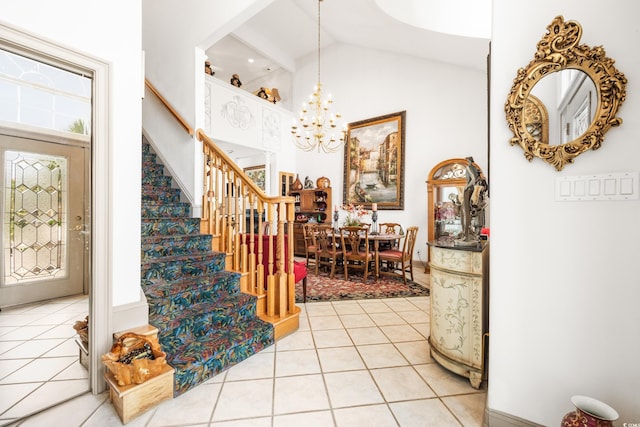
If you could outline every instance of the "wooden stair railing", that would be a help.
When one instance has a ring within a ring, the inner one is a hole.
[[[295,288],[293,238],[287,239],[287,247],[285,251],[285,235],[293,236],[293,226],[295,215],[294,197],[268,196],[206,135],[202,129],[198,129],[195,136],[203,143],[203,207],[202,214],[203,232],[219,237],[217,250],[227,253],[231,264],[230,269],[247,276],[247,280],[241,281],[242,291],[259,297],[259,315],[261,300],[264,313],[263,318],[275,324],[295,316],[295,325],[290,323],[279,332],[276,325],[276,336],[291,332],[297,328],[298,314],[300,310],[295,304]],[[268,245],[263,245],[263,235],[268,241]],[[263,246],[267,249],[267,253],[263,253]],[[266,264],[267,274],[263,273]]]
[[[194,130],[189,124],[177,111],[159,92],[148,79],[145,78],[145,86],[150,89],[175,119],[176,119],[189,135],[194,136]]]

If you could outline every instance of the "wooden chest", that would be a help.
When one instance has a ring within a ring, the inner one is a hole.
[[[112,403],[124,425],[134,418],[163,401],[173,399],[174,369],[170,366],[166,364],[162,371],[159,375],[148,380],[141,384],[133,384],[125,386],[119,386],[113,375],[109,372],[105,372],[104,377],[110,389],[110,396]]]

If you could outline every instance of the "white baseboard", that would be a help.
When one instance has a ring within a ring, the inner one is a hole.
[[[544,426],[530,421],[519,418],[509,414],[487,408],[486,407],[483,423],[483,427],[544,427]]]

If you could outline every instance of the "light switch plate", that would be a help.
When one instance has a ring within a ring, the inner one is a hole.
[[[639,183],[640,172],[625,172],[623,173],[611,173],[592,175],[564,176],[556,178],[555,193],[555,197],[556,201],[585,201],[608,200],[637,200],[640,194],[638,189]]]

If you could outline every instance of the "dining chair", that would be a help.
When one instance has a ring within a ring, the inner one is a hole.
[[[315,271],[316,277],[319,273],[319,267],[322,265],[331,267],[330,278],[334,278],[336,266],[339,260],[342,260],[343,255],[336,241],[336,235],[331,225],[325,224],[321,225],[317,225],[313,234],[314,238],[315,254]]]
[[[384,250],[378,251],[378,263],[386,262],[388,269],[379,271],[379,275],[401,276],[405,284],[407,283],[406,277],[406,273],[409,273],[411,281],[413,281],[413,270],[412,257],[418,230],[418,226],[410,226],[407,230],[402,250],[394,249]]]
[[[369,271],[369,265],[375,261],[374,253],[370,250],[369,239],[369,227],[365,226],[354,226],[350,227],[340,227],[340,234],[344,266],[345,280],[349,280],[348,268],[363,270],[364,280],[366,282]]]
[[[399,234],[402,228],[401,224],[397,223],[388,222],[386,223],[381,223],[379,226],[380,234]],[[388,241],[384,241],[379,243],[380,247],[380,250],[387,250],[393,247],[398,248],[398,244],[399,240],[396,240],[392,242]]]
[[[305,248],[306,265],[308,269],[312,266],[315,266],[317,263],[316,251],[315,236],[317,229],[317,224],[313,223],[306,223],[302,225]]]

